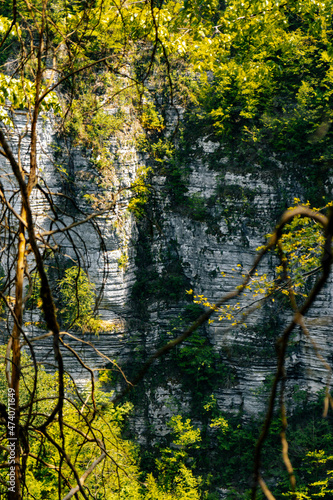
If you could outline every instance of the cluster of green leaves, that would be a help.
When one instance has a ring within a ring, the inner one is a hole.
[[[276,269],[277,281],[284,279],[289,280],[294,293],[306,296],[311,282],[310,277],[318,271],[321,265],[321,261],[325,239],[322,226],[318,223],[309,218],[297,216],[284,229],[281,239],[281,247],[283,251],[282,263]],[[284,265],[288,276],[284,276],[284,270],[282,264]],[[295,205],[299,203],[300,199],[294,199]],[[288,290],[282,290],[282,293],[288,294]],[[328,204],[323,210],[328,208],[332,204]],[[308,202],[302,206],[309,206]],[[319,213],[319,209],[313,209]]]
[[[177,365],[180,370],[182,382],[185,387],[189,387],[196,392],[196,397],[193,402],[198,404],[198,401],[206,395],[215,387],[231,387],[236,380],[231,368],[226,365],[222,360],[220,355],[210,343],[204,334],[194,333],[189,340],[184,343],[175,353],[174,357]]]
[[[277,487],[277,498],[291,497],[308,499],[313,498],[324,498],[328,500],[332,495],[331,469],[332,451],[332,434],[331,429],[332,415],[322,418],[323,398],[321,393],[318,398],[317,402],[313,403],[305,402],[297,407],[293,415],[289,418],[287,434],[289,445],[289,455],[295,471],[296,481],[296,494],[289,491],[290,487],[287,475],[281,475]]]
[[[230,161],[244,168],[252,170],[261,166],[266,168],[277,167],[276,159],[281,160],[302,172],[301,182],[307,191],[307,196],[312,203],[318,203],[318,198],[324,194],[323,178],[327,178],[333,154],[331,136],[333,81],[333,48],[332,43],[331,4],[329,0],[318,3],[311,0],[280,1],[262,0],[249,1],[231,0],[219,12],[216,20],[214,36],[210,37],[211,57],[204,58],[192,56],[193,65],[201,68],[201,80],[193,94],[193,107],[188,119],[187,140],[193,143],[193,138],[205,136],[222,142],[224,149],[218,151],[220,157],[229,153]]]
[[[61,307],[59,311],[65,328],[67,329],[72,328],[78,329],[83,332],[88,331],[97,333],[100,328],[100,322],[94,313],[96,296],[94,284],[90,281],[86,272],[77,266],[73,266],[65,270],[64,276],[59,281],[60,301]]]
[[[135,181],[131,187],[131,191],[133,195],[129,202],[128,206],[128,210],[135,215],[138,220],[146,215],[146,205],[148,201],[150,193],[150,187],[148,183],[147,184],[147,179],[152,169],[149,167],[141,167],[137,169],[137,173]]]
[[[139,151],[145,153],[148,157],[148,161],[155,175],[162,175],[165,179],[162,193],[168,200],[168,206],[175,210],[189,205],[186,195],[188,191],[188,178],[190,171],[188,166],[185,162],[185,157],[183,149],[185,145],[181,138],[177,148],[175,144],[159,130],[152,131],[148,129],[146,135],[143,134],[138,137],[137,144]]]
[[[65,130],[69,135],[74,144],[92,151],[93,157],[95,159],[101,154],[106,142],[115,131],[118,130],[123,123],[123,114],[119,108],[114,115],[105,111],[101,103],[101,98],[97,95],[96,91],[89,92],[88,89],[89,82],[85,82],[85,87],[84,94],[73,99],[71,103],[70,114],[65,123]],[[99,160],[95,160],[97,164]]]
[[[279,259],[271,273],[262,273],[259,269],[254,272],[238,299],[237,303],[224,304],[217,311],[219,321],[229,321],[232,326],[242,325],[246,327],[245,319],[253,307],[259,307],[268,302],[272,305],[276,301],[282,305],[286,303],[283,299],[292,292],[298,301],[308,296],[312,288],[315,278],[321,270],[321,261],[325,239],[322,225],[310,217],[295,216],[292,221],[284,226],[279,242],[281,247],[274,249]],[[235,287],[238,281],[243,281],[247,279],[248,275],[241,264],[238,264],[228,272],[222,271],[222,276],[235,280]],[[215,304],[202,294],[195,294],[191,288],[187,293],[193,297],[193,302],[208,308],[214,308]],[[317,213],[329,209],[332,203],[329,203],[321,209],[313,208],[312,210]],[[293,210],[301,201],[295,197],[293,206],[288,209]],[[300,205],[309,207],[310,203],[308,202]],[[265,246],[259,246],[257,250],[263,250]],[[272,235],[268,234],[266,238],[270,239]],[[212,323],[215,319],[210,319],[208,323]],[[247,303],[250,297],[251,302]]]
[[[13,126],[13,116],[14,110],[20,110],[27,109],[29,103],[35,102],[34,101],[36,91],[34,83],[28,80],[22,80],[0,73],[0,119],[6,126]],[[41,110],[42,114],[52,109],[55,113],[60,113],[61,109],[59,101],[57,96],[54,92],[50,92],[45,98],[42,103]]]
[[[141,498],[139,491],[137,455],[135,445],[121,438],[121,430],[125,419],[131,410],[131,405],[127,403],[121,407],[115,408],[110,401],[112,395],[98,390],[95,395],[98,411],[95,420],[91,421],[92,405],[79,400],[72,381],[66,378],[66,396],[63,413],[64,425],[63,429],[67,454],[80,476],[102,452],[92,436],[96,436],[102,441],[108,454],[103,463],[97,466],[93,475],[87,479],[87,484],[97,497],[103,494],[110,498],[119,494],[121,498]],[[44,436],[38,429],[53,408],[57,398],[57,374],[46,373],[43,367],[39,367],[36,389],[32,403],[31,400],[34,383],[35,373],[31,358],[24,352],[22,358],[22,390],[20,394],[20,406],[25,409],[21,411],[21,425],[29,441],[29,450],[26,456],[27,464],[25,482],[26,495],[33,498],[48,498],[52,500],[58,498],[58,485],[60,480],[64,491],[71,489],[71,485],[75,484],[75,479],[69,466],[62,458],[56,446]],[[0,369],[0,392],[2,401],[7,402],[7,385],[4,374],[5,354],[6,346],[1,346]],[[60,447],[63,443],[57,422],[54,422],[48,430],[53,439]],[[2,463],[7,463],[8,457],[6,435],[2,436],[1,459]],[[1,496],[7,495],[6,481],[7,469],[1,468]],[[61,463],[62,474],[59,475],[58,468]],[[31,402],[31,415],[28,406]],[[6,431],[5,426],[2,425],[2,430]],[[29,419],[28,427],[24,428]],[[85,400],[87,394],[82,394]]]
[[[65,269],[62,277],[56,281],[57,290],[56,298],[59,314],[59,318],[64,329],[75,329],[83,333],[88,332],[98,333],[102,328],[102,323],[95,312],[96,295],[95,286],[90,280],[87,273],[83,269],[78,266],[73,266]],[[42,309],[42,301],[40,295],[41,280],[37,272],[32,272],[30,288],[26,290],[29,295],[26,306],[28,310]],[[37,326],[41,326],[42,322],[33,322]],[[26,325],[31,324],[27,320]]]
[[[229,413],[221,412],[216,398],[210,390],[219,390],[221,383],[215,372],[209,374],[209,378],[203,381],[203,386],[193,383],[197,374],[192,371],[190,379],[192,383],[186,384],[186,372],[184,371],[179,379],[183,384],[187,394],[191,393],[195,403],[187,409],[186,417],[174,416],[171,427],[175,430],[192,428],[190,421],[200,421],[200,439],[189,446],[172,433],[158,443],[154,440],[154,447],[141,451],[146,471],[155,475],[163,468],[162,481],[170,480],[171,485],[182,460],[189,467],[199,482],[200,498],[216,499],[216,489],[222,488],[227,491],[227,498],[231,500],[249,500],[251,496],[251,480],[253,472],[254,449],[262,423],[262,415],[251,417],[235,412]],[[323,402],[323,394],[318,395],[317,402],[309,402],[307,392],[296,387],[288,400],[294,409],[288,420],[287,438],[289,445],[289,456],[294,468],[297,487],[295,493],[290,490],[289,476],[281,458],[281,443],[280,434],[282,426],[278,412],[275,413],[262,457],[262,468],[264,477],[277,500],[282,500],[286,497],[304,499],[322,497],[328,500],[331,495],[331,459],[333,451],[332,444],[332,415],[322,418]],[[163,372],[162,379],[167,378],[170,371],[170,361],[168,361],[166,374],[160,364],[154,376],[161,384],[161,371]],[[200,358],[191,346],[191,352],[195,360],[191,369],[201,371]],[[177,377],[175,368],[173,368],[173,377]],[[179,407],[182,407],[182,401],[178,401]],[[172,443],[167,446],[165,439]],[[259,493],[259,499],[265,498]],[[201,390],[206,383],[206,390]],[[265,397],[268,390],[265,386]]]
[[[142,105],[140,117],[140,121],[143,128],[147,130],[159,131],[163,130],[164,126],[164,120],[162,116],[157,112],[156,107],[153,103],[148,101]]]
[[[262,466],[264,477],[277,500],[288,498],[307,499],[320,497],[328,500],[331,496],[331,484],[332,436],[331,429],[332,415],[322,418],[322,397],[315,403],[306,402],[307,396],[305,392],[302,404],[298,403],[292,415],[288,420],[287,436],[289,445],[289,456],[295,471],[297,488],[295,493],[290,490],[289,476],[281,459],[281,446],[280,433],[282,429],[281,421],[278,415],[274,417],[262,457]],[[216,487],[223,487],[228,491],[227,498],[231,500],[241,499],[246,500],[251,499],[251,479],[253,471],[253,463],[254,449],[261,424],[260,416],[251,419],[241,415],[220,413],[215,396],[210,395],[203,407],[207,418],[202,419],[201,441],[199,453],[196,457],[196,469],[201,476],[209,493],[213,494]],[[258,498],[263,498],[260,493]]]
[[[291,497],[297,500],[310,500],[313,498],[325,498],[327,499],[331,497],[333,492],[332,485],[333,477],[333,471],[329,470],[332,466],[333,455],[327,455],[324,450],[317,450],[308,452],[303,460],[302,470],[305,470],[311,482],[307,485],[300,485],[295,492],[289,492],[282,495],[285,497]]]
[[[63,412],[63,436],[65,440],[67,455],[80,477],[102,453],[96,439],[102,442],[107,454],[103,461],[95,467],[94,472],[86,479],[85,484],[94,498],[115,498],[135,500],[199,500],[199,487],[200,481],[196,479],[187,465],[188,451],[191,447],[197,447],[200,440],[200,431],[192,427],[189,420],[183,421],[180,415],[171,419],[170,426],[173,430],[173,441],[170,448],[162,449],[157,463],[155,477],[152,473],[140,472],[140,459],[136,445],[122,437],[122,428],[133,407],[129,402],[117,407],[111,403],[112,393],[101,390],[100,383],[95,392],[97,414],[92,421],[92,405],[88,400],[89,389],[79,397],[71,379],[66,378],[66,395]],[[64,492],[76,485],[73,473],[66,461],[62,459],[57,447],[42,434],[38,429],[52,409],[57,398],[57,374],[50,375],[41,366],[38,372],[38,379],[31,408],[32,420],[28,408],[23,411],[21,423],[23,429],[29,417],[28,427],[24,431],[29,438],[29,447],[25,480],[25,493],[33,498],[47,498],[51,500],[58,498],[58,485],[60,480]],[[22,376],[24,390],[20,393],[20,402],[22,409],[31,402],[35,373],[30,357],[24,352],[22,358]],[[0,395],[3,402],[7,402],[7,384],[4,374],[5,356],[6,346],[0,346]],[[6,424],[0,423],[4,433],[1,437],[2,445],[0,451],[1,461],[6,464],[8,457],[6,431]],[[54,422],[47,431],[61,448],[63,442],[58,423]],[[6,467],[0,470],[0,494],[6,496]],[[105,382],[107,378],[104,374],[101,378]],[[61,474],[57,471],[61,463]]]
[[[172,431],[169,436],[170,444],[168,447],[161,447],[158,451],[159,458],[156,459],[155,466],[157,481],[152,473],[148,477],[151,485],[154,485],[153,495],[148,498],[152,500],[174,500],[178,499],[195,500],[199,500],[200,494],[199,490],[201,479],[194,476],[195,463],[191,459],[191,448],[199,449],[200,445],[201,437],[199,429],[194,429],[189,418],[185,420],[179,415],[172,417],[168,424]]]

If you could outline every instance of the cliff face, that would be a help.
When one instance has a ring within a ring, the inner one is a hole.
[[[273,229],[283,211],[292,204],[295,197],[306,200],[306,192],[298,177],[276,161],[273,170],[265,171],[259,168],[250,173],[235,167],[230,158],[220,156],[218,169],[212,169],[209,156],[216,154],[219,144],[203,140],[192,147],[196,154],[183,157],[184,170],[188,172],[186,196],[180,206],[175,206],[171,190],[166,198],[162,195],[168,184],[168,177],[154,179],[157,193],[157,205],[161,207],[159,223],[161,231],[155,231],[150,240],[160,274],[163,274],[165,249],[172,243],[185,280],[185,288],[194,290],[195,295],[203,295],[211,304],[241,283],[241,275],[251,268],[256,254],[256,249],[264,243],[264,236]],[[241,411],[248,416],[257,416],[265,409],[273,375],[276,368],[275,342],[292,317],[291,309],[276,301],[259,308],[259,300],[249,292],[239,300],[244,308],[249,305],[252,311],[245,321],[247,326],[237,325],[233,326],[231,321],[215,321],[206,326],[204,332],[216,356],[212,362],[216,370],[212,377],[213,381],[207,388],[216,398],[220,410],[235,413]],[[332,355],[332,345],[330,334],[333,318],[331,309],[332,299],[332,277],[309,313],[306,322],[311,337],[306,337],[299,329],[294,333],[290,342],[286,366],[287,372],[287,404],[290,410],[300,398],[311,400],[318,391],[323,390],[329,378],[329,374],[318,354],[330,363]],[[202,390],[196,377],[184,387],[184,371],[176,376],[166,369],[164,378],[148,401],[152,423],[163,429],[162,421],[172,411],[177,411],[177,401],[183,401],[177,392],[183,387],[183,400],[187,406],[189,399],[200,399]],[[158,331],[162,334],[175,324],[170,317],[184,314],[184,297],[175,304],[167,294],[162,302],[156,301],[149,306],[149,340],[154,341],[154,332]],[[276,255],[270,255],[264,259],[258,270],[260,275],[271,275],[277,263]],[[201,358],[198,350],[204,350],[203,344],[195,353],[199,375]],[[223,373],[217,373],[222,366]]]
[[[212,168],[209,159],[217,154],[219,144],[202,139],[191,148],[195,155],[178,147],[182,162],[181,171],[176,181],[172,171],[153,174],[151,194],[146,218],[138,221],[127,210],[130,194],[120,193],[114,209],[96,217],[94,226],[87,223],[78,226],[72,234],[77,250],[65,233],[56,234],[51,243],[61,249],[61,262],[77,261],[79,256],[100,296],[98,311],[103,321],[104,330],[96,336],[91,334],[78,335],[79,341],[67,340],[88,365],[94,369],[109,366],[112,359],[125,364],[132,373],[150,352],[185,325],[197,314],[186,291],[191,289],[213,302],[242,282],[241,273],[250,269],[258,246],[263,244],[265,234],[273,228],[278,217],[294,198],[304,196],[304,187],[277,162],[271,172],[255,168],[251,173],[235,168],[232,160],[221,154],[218,160],[218,167]],[[208,348],[213,368],[219,371],[218,376],[208,370],[207,380],[212,377],[206,392],[215,394],[219,409],[234,412],[243,411],[247,415],[260,413],[265,406],[271,378],[276,366],[274,342],[292,314],[279,304],[272,303],[262,308],[255,308],[246,320],[246,327],[216,320],[201,331],[200,335],[204,343],[194,352],[198,363],[206,364],[199,356],[200,349]],[[53,197],[63,213],[61,224],[67,225],[84,218],[84,213],[93,211],[86,197],[102,191],[98,184],[100,174],[90,161],[91,153],[61,146],[61,153],[54,147],[60,144],[55,135],[53,119],[39,122],[39,146],[40,184],[51,191],[67,196]],[[311,344],[313,340],[325,361],[332,362],[333,342],[330,335],[333,319],[331,308],[333,288],[332,278],[309,313],[307,321],[311,339],[297,331],[292,338],[287,361],[289,403],[303,390],[309,397],[324,388],[329,374]],[[193,386],[184,385],[182,359],[179,349],[175,358],[157,363],[155,370],[148,375],[142,387],[145,404],[139,406],[133,424],[140,435],[148,430],[147,423],[153,425],[157,434],[165,433],[165,421],[172,413],[190,406],[195,398],[198,380],[193,379]],[[118,187],[125,187],[135,180],[139,166],[150,161],[149,156],[139,152],[132,138],[133,128],[117,134],[108,143]],[[33,203],[36,222],[46,230],[54,228],[48,217],[50,210],[41,191],[36,188]],[[64,350],[65,365],[79,384],[84,384],[89,375],[68,350]],[[27,329],[31,338],[45,333],[34,324],[38,319],[36,312],[26,311]],[[50,338],[36,343],[37,353],[43,362],[49,362]],[[261,265],[260,274],[271,273],[277,260],[270,255]],[[15,184],[8,175],[3,183],[7,192],[14,192]],[[24,128],[25,117],[22,113],[17,122],[18,131]],[[4,177],[8,172],[8,164],[1,158],[1,170]],[[243,299],[243,304],[256,303],[250,293]],[[29,152],[23,148],[22,158],[23,164]],[[175,199],[175,192],[182,188],[181,198]]]

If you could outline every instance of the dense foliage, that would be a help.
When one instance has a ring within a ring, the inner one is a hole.
[[[320,196],[325,194],[322,184],[331,168],[332,156],[330,127],[332,119],[332,31],[331,2],[297,1],[259,1],[249,2],[234,1],[226,3],[225,9],[216,22],[215,32],[211,42],[210,61],[197,63],[201,66],[211,70],[212,74],[203,73],[193,111],[189,119],[192,126],[200,133],[208,138],[219,138],[225,150],[230,151],[236,168],[248,169],[261,168],[278,170],[282,160],[285,170],[290,165],[290,173],[302,172],[301,181],[311,202],[321,204]]]
[[[58,498],[59,479],[67,490],[75,480],[72,469],[67,465],[60,470],[59,465],[62,460],[59,449],[62,439],[66,439],[70,450],[69,459],[81,476],[98,456],[106,455],[90,477],[87,484],[93,498],[129,498],[135,500],[176,500],[180,499],[199,500],[199,491],[200,479],[196,479],[187,465],[188,451],[191,447],[199,448],[200,431],[192,427],[189,419],[183,421],[181,416],[172,417],[169,423],[172,434],[170,446],[159,450],[159,455],[153,472],[141,466],[138,446],[129,440],[122,439],[122,430],[132,410],[132,406],[129,402],[115,408],[111,401],[113,395],[101,387],[108,382],[108,373],[104,372],[100,378],[99,388],[95,393],[95,412],[93,403],[88,402],[90,391],[78,394],[75,384],[68,378],[66,382],[66,398],[64,410],[65,424],[64,435],[60,434],[56,424],[49,429],[50,440],[38,432],[38,426],[41,422],[43,415],[49,411],[53,401],[57,396],[57,376],[46,373],[43,367],[39,370],[37,389],[32,410],[35,414],[33,429],[29,428],[27,438],[31,446],[25,449],[23,457],[26,462],[26,470],[24,480],[25,496],[39,499],[46,498],[52,500]],[[22,362],[22,373],[25,389],[22,393],[21,406],[27,405],[34,383],[34,369],[28,356],[24,354]],[[3,401],[7,400],[7,386],[4,376],[5,351],[2,347],[0,361],[1,365],[0,392]],[[1,496],[6,494],[6,479],[7,471],[3,470],[0,488]],[[2,462],[6,461],[7,450],[5,448],[0,451]],[[26,424],[25,413],[22,413],[22,427]],[[98,437],[99,447],[94,440],[94,435]]]

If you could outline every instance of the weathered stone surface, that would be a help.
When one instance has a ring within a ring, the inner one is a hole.
[[[160,210],[159,230],[154,229],[149,237],[156,270],[161,274],[164,268],[163,253],[171,240],[177,243],[177,256],[190,287],[213,302],[242,282],[238,268],[247,271],[251,266],[258,246],[263,245],[265,233],[274,227],[276,214],[282,211],[279,187],[284,180],[271,184],[267,175],[258,171],[256,175],[235,173],[228,170],[228,159],[223,159],[224,188],[245,193],[244,188],[253,193],[253,199],[245,201],[245,195],[230,197],[209,209],[215,220],[195,220],[190,214],[174,209],[165,193],[166,176],[154,176],[155,202]],[[136,258],[138,235],[138,227],[132,215],[126,214],[128,199],[127,195],[121,198],[115,210],[96,219],[104,243],[88,223],[78,227],[72,235],[91,279],[102,292],[99,312],[107,330],[95,337],[83,335],[80,340],[91,342],[103,355],[120,362],[133,359],[135,349],[143,345],[147,352],[154,350],[160,335],[168,329],[172,317],[177,317],[184,304],[167,304],[153,297],[147,307],[148,319],[137,328],[135,309],[131,300],[131,292],[136,279]],[[230,386],[217,388],[215,395],[220,409],[237,412],[241,409],[248,415],[261,413],[265,406],[270,378],[275,369],[274,348],[265,356],[261,344],[268,310],[256,309],[247,320],[247,328],[216,322],[207,327],[208,338],[225,362],[236,374]],[[331,365],[333,351],[332,326],[333,322],[332,307],[333,284],[331,279],[316,301],[308,316],[307,323],[311,338],[297,330],[292,340],[293,344],[287,357],[288,391],[291,400],[295,386],[311,395],[324,388],[328,377],[328,372],[318,354]],[[66,184],[62,171],[57,164],[54,146],[56,142],[52,119],[39,122],[39,156],[40,175],[52,192],[61,192]],[[93,181],[99,176],[87,157],[75,149],[68,158],[73,183],[69,187],[79,207],[84,211],[93,211],[82,194],[94,194],[98,189]],[[109,146],[114,155],[119,185],[126,186],[135,179],[136,172],[143,159],[136,150],[129,131],[111,140]],[[186,403],[180,395],[180,388],[166,383],[157,388],[154,394],[147,394],[148,406],[145,413],[161,436],[165,432],[164,421],[176,410],[166,403],[172,393]],[[221,176],[202,162],[197,161],[191,165],[187,196],[200,195],[204,201],[214,196]],[[77,350],[84,362],[94,369],[105,367],[108,361],[88,345],[79,341],[67,340]],[[45,197],[35,189],[32,202],[37,224],[45,229],[50,228],[50,211]],[[66,367],[81,386],[90,376],[68,350],[63,350]],[[15,189],[15,181],[4,158],[0,158],[2,180],[7,196]],[[51,362],[51,338],[35,344],[38,355],[43,362]],[[70,242],[63,234],[55,237],[54,241],[69,259],[77,259]],[[290,201],[301,192],[297,181],[289,180],[285,186],[286,198]],[[282,314],[277,330],[267,342],[271,347],[291,315]],[[274,264],[274,257],[269,257],[262,263],[261,272],[268,273]],[[22,163],[28,164],[27,134],[22,145]],[[135,418],[133,422],[141,435],[147,427],[143,420]],[[128,255],[128,265],[125,269],[119,265],[119,260],[124,252]],[[26,328],[30,337],[41,335],[43,331],[30,327]],[[24,128],[25,114],[19,114],[17,125],[19,130]],[[202,142],[206,152],[214,151],[214,143]],[[74,219],[68,215],[61,220],[64,225],[72,223]],[[13,149],[17,149],[17,137],[14,133],[12,140]],[[79,218],[84,216],[74,211],[72,215]],[[6,272],[10,272],[4,259],[3,265]],[[19,211],[19,200],[13,205]],[[283,165],[277,165],[277,171],[283,169]],[[277,315],[271,307],[270,315]],[[243,301],[252,301],[248,295]],[[59,206],[64,201],[59,197]],[[261,333],[254,329],[260,326]]]

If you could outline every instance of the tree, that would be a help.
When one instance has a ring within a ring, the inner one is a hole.
[[[322,181],[331,170],[331,150],[332,46],[330,15],[331,4],[327,1],[317,4],[311,1],[245,2],[236,0],[227,3],[216,21],[214,37],[210,38],[211,48],[206,57],[194,58],[194,63],[199,68],[213,71],[214,77],[211,81],[205,72],[201,73],[202,81],[195,95],[189,120],[199,134],[204,130],[206,137],[222,144],[217,154],[229,153],[237,165],[250,172],[253,165],[258,169],[277,170],[277,161],[283,161],[286,173],[300,172],[302,185],[307,194],[307,199],[314,205],[320,207],[325,191]]]
[[[10,396],[10,414],[2,404],[2,421],[10,426],[8,438],[16,451],[11,469],[16,473],[9,490],[10,498],[20,499],[27,485],[25,480],[26,468],[31,446],[29,434],[39,432],[61,453],[59,475],[64,461],[70,469],[84,498],[87,498],[77,471],[66,450],[64,429],[65,373],[60,345],[64,343],[61,337],[52,287],[45,264],[47,258],[52,258],[57,249],[54,239],[57,234],[63,235],[73,244],[71,229],[88,222],[98,231],[95,218],[115,209],[117,196],[131,186],[112,185],[113,193],[108,197],[88,206],[87,213],[80,213],[78,218],[60,207],[39,172],[38,157],[38,120],[48,112],[62,116],[63,122],[70,114],[72,127],[76,124],[75,94],[86,78],[100,86],[100,72],[106,68],[105,79],[110,78],[116,81],[108,101],[127,88],[143,85],[152,67],[158,39],[151,41],[151,33],[158,30],[153,16],[153,3],[119,5],[115,2],[79,2],[69,5],[65,2],[31,2],[14,0],[4,4],[5,17],[1,17],[2,46],[7,54],[17,54],[14,61],[5,62],[5,72],[0,73],[1,90],[0,99],[1,108],[0,153],[5,159],[5,171],[11,168],[10,180],[0,186],[3,211],[2,228],[7,247],[7,260],[1,296],[11,315],[8,325],[12,330],[7,347],[6,357],[7,363],[6,373]],[[23,311],[31,295],[36,295],[43,310],[45,324],[53,338],[55,366],[58,372],[57,393],[45,416],[37,424],[34,406],[37,396],[39,372],[33,345],[36,338],[29,340],[24,328]],[[77,274],[67,272],[60,283],[64,293],[68,327],[73,320],[82,327],[91,311],[92,292],[88,281],[82,282],[83,271],[79,266]],[[23,407],[20,398],[23,379],[22,350],[23,343],[28,345],[34,366],[34,377],[27,402]],[[31,207],[31,198],[38,190],[53,217],[47,228],[39,228]],[[148,59],[143,75],[138,79],[127,72],[128,61],[135,58],[136,45],[141,40]],[[83,128],[90,133],[88,147],[94,142],[95,126],[103,127],[97,120],[101,99],[95,98],[92,103],[96,111],[94,124],[85,122]],[[92,376],[92,412],[87,421],[89,431],[97,412],[94,391],[94,373],[87,367]],[[76,281],[76,304],[69,303],[69,279]],[[83,285],[87,287],[85,295],[89,311],[82,314],[81,294]],[[51,437],[50,428],[58,425],[60,445]],[[102,459],[106,456],[104,445],[98,437],[91,437],[102,452]],[[29,152],[29,161],[27,166],[22,158],[24,146]],[[23,125],[17,120],[20,109],[24,111],[25,119]],[[10,145],[13,132],[17,134],[17,148]],[[109,134],[111,123],[104,125],[104,134]],[[28,293],[24,293],[26,280],[30,281]],[[13,287],[15,292],[11,303],[8,297]],[[22,419],[23,408],[28,410],[28,417]],[[76,251],[76,264],[80,266],[80,255]],[[93,150],[93,159],[97,159],[99,151]],[[59,482],[59,496],[63,488]],[[109,172],[103,172],[104,177],[108,178]],[[69,224],[62,223],[68,216]],[[93,467],[87,470],[86,475],[92,471]],[[93,67],[94,79],[90,72]]]

